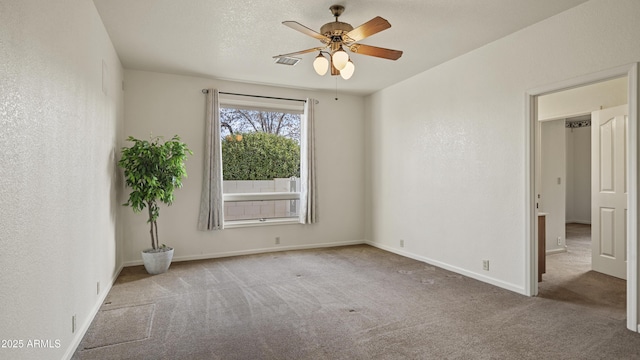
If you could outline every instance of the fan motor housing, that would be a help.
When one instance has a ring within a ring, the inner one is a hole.
[[[321,27],[320,32],[321,34],[329,37],[336,36],[341,36],[353,30],[353,28],[350,24],[342,22],[337,21],[331,22],[326,24]]]

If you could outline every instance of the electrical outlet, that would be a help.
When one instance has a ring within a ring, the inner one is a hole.
[[[403,249],[404,245],[404,240],[402,239],[400,239],[400,247],[402,247]]]
[[[489,271],[489,260],[484,260],[482,261],[483,265],[483,270],[488,271]]]
[[[562,245],[562,238],[563,237],[559,236],[557,238],[557,245],[560,246]]]
[[[280,237],[275,237],[275,243],[276,245],[280,244]]]
[[[74,315],[76,314],[72,315],[71,323],[72,327],[72,333],[75,333],[76,329],[76,315]]]

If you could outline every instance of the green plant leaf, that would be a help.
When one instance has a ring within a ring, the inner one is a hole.
[[[242,136],[239,141],[234,137],[226,137],[222,142],[222,152],[223,174],[224,180],[270,180],[276,178],[286,178],[300,175],[300,146],[293,140],[286,137],[264,132],[234,134]]]
[[[133,143],[132,147],[122,147],[122,156],[118,164],[124,171],[126,185],[131,188],[128,201],[123,205],[130,206],[134,212],[141,212],[145,207],[149,206],[149,217],[147,223],[155,222],[159,215],[158,201],[168,205],[173,202],[175,189],[182,187],[182,178],[187,176],[185,163],[187,156],[194,154],[176,134],[170,140],[162,142],[161,137],[152,137],[150,141],[137,139],[130,135],[126,140]],[[157,246],[152,230],[152,246],[155,250]]]

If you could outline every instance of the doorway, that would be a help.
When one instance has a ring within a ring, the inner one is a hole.
[[[627,102],[627,77],[621,77],[575,88],[539,96],[537,105],[539,137],[536,150],[540,165],[536,172],[537,210],[546,214],[545,248],[546,255],[567,252],[566,229],[566,223],[592,224],[592,213],[594,208],[604,210],[593,215],[594,243],[593,270],[621,278],[626,279],[624,215],[626,210],[625,173],[625,145]],[[611,196],[622,197],[622,203],[614,209]],[[603,185],[602,191],[598,191],[592,201],[592,183],[597,188]],[[604,199],[607,206],[598,206]],[[610,116],[620,113],[620,118]],[[603,199],[604,194],[609,198]],[[600,226],[604,219],[604,226]]]
[[[626,77],[628,82],[627,96],[629,100],[629,135],[625,144],[628,155],[626,162],[628,170],[626,178],[628,185],[628,207],[626,227],[628,241],[627,250],[628,257],[627,268],[628,278],[626,296],[626,308],[627,328],[633,331],[638,331],[638,232],[637,228],[638,218],[638,152],[638,68],[637,63],[601,72],[531,90],[527,94],[526,110],[527,130],[528,171],[527,182],[528,195],[526,201],[526,225],[527,231],[525,255],[525,280],[529,296],[534,296],[538,294],[537,272],[538,268],[537,262],[539,254],[537,252],[537,208],[539,201],[537,196],[540,192],[540,185],[536,177],[540,170],[540,156],[536,151],[539,146],[540,137],[538,123],[538,102],[542,96],[576,88],[620,77]],[[564,117],[568,114],[560,114],[557,118]]]

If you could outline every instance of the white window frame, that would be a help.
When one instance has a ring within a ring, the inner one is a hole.
[[[302,121],[304,121],[304,110],[299,106],[293,106],[289,103],[281,103],[269,104],[262,101],[250,101],[234,99],[220,99],[220,108],[245,108],[262,111],[280,112],[293,113],[300,112],[300,126],[303,126]],[[254,193],[223,193],[223,207],[226,202],[254,201],[302,200],[302,192],[276,192]],[[300,224],[299,214],[294,217],[283,217],[237,220],[229,220],[223,219],[225,229],[247,227],[294,224]],[[306,145],[306,141],[301,137],[299,140],[301,149]],[[302,170],[302,162],[305,161],[300,151],[301,156],[300,161]]]

